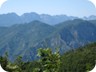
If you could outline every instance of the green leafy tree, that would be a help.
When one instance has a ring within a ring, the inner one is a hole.
[[[0,59],[0,63],[3,69],[6,70],[7,70],[7,66],[9,61],[8,60],[8,53],[6,52],[3,58],[1,55]]]
[[[6,52],[4,56],[5,57],[0,57],[0,63],[3,69],[9,72],[21,72],[21,70],[19,66],[15,64],[10,62],[8,59],[8,53]]]
[[[38,68],[35,70],[38,70],[42,72],[59,72],[60,65],[61,63],[60,59],[60,55],[59,52],[52,53],[52,50],[50,48],[44,49],[40,48],[38,51],[38,55],[40,58],[39,62],[41,66],[41,68],[39,70]]]

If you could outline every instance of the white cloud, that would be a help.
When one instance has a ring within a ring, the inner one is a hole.
[[[7,1],[8,0],[0,0],[0,7],[1,7],[3,3]]]
[[[96,0],[89,0],[90,2],[94,4],[95,8],[96,6]]]

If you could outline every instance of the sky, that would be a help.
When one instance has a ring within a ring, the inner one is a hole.
[[[0,14],[4,14],[14,12],[18,14],[19,15],[23,15],[21,14],[25,13],[35,12],[39,14],[45,14],[56,15],[60,15],[64,14],[62,15],[74,16],[81,17],[85,16],[96,15],[96,8],[94,4],[88,0],[6,0],[8,1],[4,2],[0,8]],[[0,0],[1,1],[3,0]]]

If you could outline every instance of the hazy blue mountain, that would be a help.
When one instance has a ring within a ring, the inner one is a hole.
[[[35,20],[36,20],[46,23],[50,25],[56,25],[56,24],[70,20],[79,19],[78,17],[63,15],[55,15],[51,16],[53,15],[43,14],[38,14],[34,12],[30,12],[32,13],[24,13],[23,15],[19,16],[18,15],[14,13],[2,14],[0,16],[0,26],[10,26],[16,24],[22,24],[31,22]],[[88,17],[84,17],[80,19],[87,20],[96,20],[96,16],[92,15]]]
[[[23,22],[22,21],[21,19],[17,14],[13,13],[7,13],[9,14],[4,14],[0,15],[0,26],[10,26],[14,24],[18,24]]]
[[[39,21],[34,21],[29,23],[21,24],[16,24],[12,26],[8,27],[0,27],[0,55],[4,55],[5,52],[8,52],[9,53],[9,57],[12,61],[13,60],[18,56],[20,55],[23,56],[23,60],[32,60],[37,59],[37,56],[36,56],[38,48],[46,48],[48,47],[53,49],[51,50],[55,51],[56,48],[60,48],[60,53],[63,53],[71,49],[78,48],[80,46],[82,46],[88,43],[95,42],[96,42],[96,25],[95,20],[93,23],[89,21],[78,19],[74,19],[76,20],[71,20],[64,22],[61,23],[54,26],[49,25]]]
[[[19,24],[15,25],[12,25],[14,26],[8,27],[4,32],[3,30],[4,34],[0,35],[0,55],[3,55],[4,53],[4,52],[8,51],[9,55],[11,55],[10,59],[11,58],[14,56],[17,56],[18,54],[22,54],[21,55],[26,53],[27,50],[29,50],[29,48],[33,47],[38,43],[44,39],[54,31],[54,27],[51,26],[38,21],[34,21],[28,24],[25,24],[21,25],[23,24],[17,25]]]
[[[47,24],[53,25],[57,24],[61,22],[65,22],[64,21],[76,19],[77,17],[68,16],[64,15],[56,15],[52,16],[50,15],[42,14],[40,17],[42,22],[49,23]]]
[[[58,15],[54,16],[56,15],[53,16],[45,14],[43,14],[41,15],[33,12],[31,13],[24,13],[23,15],[19,16],[18,15],[14,13],[2,14],[0,16],[0,26],[10,26],[16,24],[22,24],[20,23],[24,24],[22,23],[27,23],[31,22],[35,20],[41,21],[48,24],[52,25],[62,22],[69,20],[72,20],[78,18],[76,17],[69,16],[63,15]]]
[[[96,16],[94,15],[92,15],[88,17],[85,17],[82,19],[87,20],[96,20]]]
[[[96,25],[96,20],[89,20],[89,22],[94,23],[92,24]]]
[[[38,20],[39,22],[40,18],[39,14],[33,12],[31,13],[25,13],[22,15],[21,16],[22,21],[25,23],[27,22],[28,23],[32,21],[37,20]]]
[[[66,45],[73,47],[73,48],[76,47],[84,45],[87,43],[93,42],[96,41],[96,36],[95,38],[96,32],[96,24],[95,26],[96,23],[94,24],[88,21],[83,20],[79,19],[74,19],[76,20],[64,22],[60,24],[56,25],[57,30],[58,29],[62,39],[68,44]]]

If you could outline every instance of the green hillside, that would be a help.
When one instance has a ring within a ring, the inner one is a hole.
[[[84,45],[92,42],[96,42],[96,27],[95,23],[96,22],[92,23],[88,21],[79,19],[74,19],[76,20],[71,20],[64,22],[61,23],[54,26],[49,25],[45,23],[38,21],[34,21],[29,23],[21,24],[16,24],[12,26],[8,27],[0,27],[0,56],[3,56],[7,51],[9,54],[9,59],[12,61],[14,61],[18,55],[20,55],[22,56],[24,61],[29,61],[38,59],[37,58],[36,56],[38,48],[52,48],[52,50],[54,53],[56,48],[60,48],[60,54],[62,54],[69,50],[77,48],[81,46],[85,46]]]
[[[95,67],[96,61],[95,63],[96,57],[96,43],[92,43],[94,44],[90,44],[80,48],[76,50],[72,50],[64,54],[61,59],[62,63],[61,67],[60,72],[85,72],[91,70]]]
[[[11,60],[12,58],[12,60],[16,57],[14,56],[22,55],[22,56],[28,53],[26,52],[31,50],[29,49],[31,48],[32,50],[30,51],[34,54],[37,54],[33,51],[36,49],[33,49],[36,45],[47,37],[55,30],[54,27],[51,26],[41,22],[37,21],[33,21],[33,22],[27,24],[26,22],[26,24],[14,25],[10,27],[2,28],[0,28],[1,32],[0,30],[1,33],[0,36],[0,55],[4,55],[5,52],[8,52],[10,57]]]
[[[0,61],[0,62],[3,68],[8,71],[11,72],[86,72],[91,70],[95,67],[96,53],[96,43],[92,43],[92,44],[87,45],[83,47],[79,47],[81,48],[75,50],[71,50],[67,52],[60,56],[60,53],[59,55],[58,51],[54,53],[52,53],[51,49],[47,48],[48,49],[42,49],[40,48],[38,52],[38,56],[41,58],[38,60],[28,62],[24,62],[22,61],[22,57],[18,57],[15,61],[16,62],[12,63],[11,62],[7,60],[7,53],[6,55],[3,59],[1,56]]]

